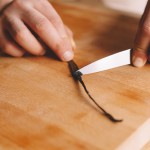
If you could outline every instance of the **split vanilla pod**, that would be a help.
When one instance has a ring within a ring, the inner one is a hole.
[[[78,71],[79,69],[79,68],[75,62],[73,61],[75,60],[72,60],[68,62],[68,64],[71,74],[75,81],[79,81],[79,82],[82,86],[84,89],[84,90],[88,96],[92,101],[99,109],[104,115],[106,117],[113,122],[121,122],[124,120],[120,119],[117,119],[115,118],[102,107],[99,105],[91,95],[88,90],[82,78],[82,73]]]

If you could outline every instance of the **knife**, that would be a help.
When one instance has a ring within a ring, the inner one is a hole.
[[[76,71],[76,73],[80,73],[80,75],[83,75],[90,74],[98,72],[107,70],[122,66],[131,64],[131,49],[127,49],[129,50],[125,50],[121,52],[119,52],[117,53],[106,57],[98,60],[80,69]]]

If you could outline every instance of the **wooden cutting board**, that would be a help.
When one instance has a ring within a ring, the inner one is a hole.
[[[150,68],[149,64],[140,69],[135,68],[131,66],[126,66],[85,76],[83,78],[89,90],[98,103],[100,104],[117,118],[123,118],[124,122],[115,124],[106,119],[103,115],[94,109],[88,98],[79,84],[73,80],[70,74],[67,63],[59,61],[54,55],[48,55],[43,57],[35,57],[33,56],[21,58],[13,58],[5,56],[0,56],[0,149],[5,150],[20,150],[24,149],[31,150],[116,150],[137,150],[143,147],[150,139]],[[86,6],[82,7],[62,4],[54,4],[54,7],[58,10],[64,21],[73,31],[77,46],[75,53],[75,60],[80,67],[88,64],[98,59],[108,55],[131,47],[134,39],[139,18],[133,17],[101,7],[98,9],[91,8]]]

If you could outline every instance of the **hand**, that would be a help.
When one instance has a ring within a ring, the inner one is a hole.
[[[139,27],[137,33],[134,44],[132,59],[133,65],[137,67],[141,67],[144,66],[147,61],[150,61],[149,45],[150,41],[150,0],[149,0],[146,7],[145,11],[140,21]]]
[[[68,61],[72,59],[73,57],[73,52],[71,42],[72,38],[72,34],[70,30],[65,27],[60,17],[49,2],[46,0],[14,0],[6,6],[1,13],[0,18],[0,48],[6,53],[13,56],[18,57],[23,56],[25,52],[26,51],[32,54],[37,55],[42,55],[46,52],[42,43],[45,43],[48,47],[52,49],[60,59],[64,61]]]

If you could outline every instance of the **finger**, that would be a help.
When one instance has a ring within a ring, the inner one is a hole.
[[[73,33],[65,24],[65,31],[68,36],[68,37],[73,38]]]
[[[149,11],[150,7],[150,0],[148,0],[147,3],[146,7],[142,16],[140,20],[140,24],[144,24],[143,23],[145,20]]]
[[[141,25],[140,25],[135,39],[133,53],[133,58],[132,56],[133,65],[137,67],[141,67],[144,66],[147,61],[148,57],[148,50],[150,39],[150,14],[148,14],[146,18]]]
[[[20,50],[18,46],[11,41],[4,41],[6,42],[5,45],[2,46],[1,50],[7,54],[12,56],[15,57],[22,57],[23,56],[25,52],[24,53],[21,49]]]
[[[144,66],[147,61],[148,57],[147,58],[148,54],[149,40],[149,36],[147,32],[148,32],[150,31],[146,31],[145,26],[144,29],[139,29],[138,34],[137,32],[136,38],[134,44],[133,55],[132,59],[133,63],[133,65],[137,67],[141,67]]]
[[[70,44],[69,39],[68,37],[61,38],[56,29],[48,19],[39,12],[37,10],[30,8],[32,9],[28,10],[26,14],[24,14],[23,18],[26,24],[27,24],[31,27],[34,32],[38,34],[41,39],[58,55],[58,57],[64,61],[68,61],[72,59],[73,57],[73,53],[72,48]]]
[[[52,6],[48,1],[45,1],[40,5],[37,4],[37,6],[35,8],[41,12],[43,14],[45,15],[43,16],[46,16],[56,29],[59,34],[62,38],[69,37],[68,41],[74,50],[76,47],[75,43],[73,39],[73,34],[71,30],[66,26],[64,24],[61,18],[54,8]]]
[[[9,17],[11,18],[6,18],[4,21],[4,23],[5,27],[15,41],[22,47],[27,51],[30,53],[37,55],[43,55],[45,52],[42,46],[38,41],[33,35],[30,31],[21,20],[17,17]]]
[[[24,50],[21,48],[11,40],[10,35],[7,34],[7,36],[5,32],[4,34],[4,30],[2,30],[1,26],[0,28],[0,47],[2,51],[12,56],[16,57],[20,57],[24,55]]]
[[[51,4],[46,0],[43,1],[38,3],[36,3],[35,8],[45,16],[53,25],[56,29],[56,30],[60,36],[60,37],[64,38],[68,37],[67,36],[63,22],[61,18]]]
[[[73,50],[77,49],[76,48],[76,44],[73,38],[73,33],[66,25],[65,28],[67,34],[70,39]]]

